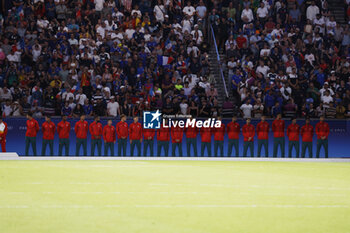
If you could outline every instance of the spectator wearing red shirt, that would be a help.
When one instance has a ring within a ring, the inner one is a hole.
[[[121,121],[117,123],[116,128],[116,132],[118,139],[118,155],[122,155],[122,148],[123,150],[123,156],[126,156],[127,143],[127,139],[129,130],[128,129],[128,125],[126,122],[126,115],[122,114],[124,115],[121,115]]]
[[[157,131],[157,156],[159,157],[161,154],[162,147],[164,150],[165,157],[166,156],[168,156],[169,147],[170,133],[169,128],[165,128],[162,123],[160,130],[159,128]],[[165,122],[166,126],[168,124],[168,120],[166,119],[165,118]]]
[[[239,155],[239,139],[240,129],[240,125],[236,122],[237,118],[235,116],[232,118],[232,122],[231,122],[227,124],[228,142],[228,156],[231,156],[233,147],[235,147],[236,157],[240,156]]]
[[[79,154],[80,147],[83,146],[83,155],[86,156],[87,154],[87,135],[89,128],[88,123],[85,119],[85,115],[81,115],[83,116],[80,116],[80,120],[77,122],[76,123],[74,129],[76,136],[76,156],[80,155]]]
[[[63,116],[62,119],[62,121],[57,124],[57,131],[59,138],[59,156],[62,156],[62,151],[64,146],[65,148],[65,155],[68,156],[69,154],[69,147],[70,143],[69,138],[69,134],[71,129],[71,125],[67,120],[67,116]]]
[[[324,147],[325,154],[325,158],[328,158],[328,138],[330,130],[328,123],[324,122],[324,116],[321,116],[320,118],[320,122],[316,124],[316,128],[317,142],[317,146],[316,157],[319,158],[320,151],[322,146]]]
[[[296,157],[299,158],[299,154],[300,146],[299,140],[300,126],[295,122],[297,122],[296,118],[293,118],[292,120],[292,124],[289,125],[287,129],[287,136],[289,140],[288,157],[292,158],[292,152],[294,146],[296,153]]]
[[[1,114],[0,117],[0,141],[2,152],[6,152],[6,137],[8,130],[7,123],[3,121]]]
[[[282,118],[282,114],[278,114],[276,118],[273,122],[272,125],[272,129],[274,136],[274,146],[273,157],[277,157],[278,147],[280,147],[281,151],[281,156],[284,157],[285,155],[285,135],[284,131],[285,127],[285,123],[284,120],[280,119]]]
[[[53,150],[54,136],[56,128],[55,124],[51,121],[51,117],[49,115],[45,116],[45,121],[42,125],[43,139],[42,145],[42,149],[41,153],[44,157],[46,153],[46,149],[47,145],[49,145],[50,153],[51,156],[53,156]]]
[[[131,156],[133,156],[135,147],[135,145],[138,151],[138,156],[141,156],[141,152],[142,134],[142,127],[141,123],[138,122],[138,117],[135,117],[133,118],[134,122],[130,124],[129,129],[130,148],[131,152],[130,151]]]
[[[144,127],[143,131],[144,141],[143,153],[145,157],[147,155],[147,151],[148,147],[150,151],[150,156],[153,156],[154,154],[154,143],[155,131],[156,133],[155,129],[145,129]]]
[[[266,117],[264,116],[261,117],[261,122],[260,122],[257,124],[256,129],[258,140],[258,155],[256,156],[260,157],[261,156],[261,152],[262,146],[264,146],[265,152],[265,157],[268,157],[268,142],[269,126],[268,122],[264,121],[266,120]]]
[[[307,118],[305,122],[305,125],[301,128],[302,146],[302,158],[305,158],[306,149],[308,149],[309,154],[309,158],[313,157],[312,156],[312,142],[314,131],[314,129],[312,125],[310,125],[310,119]]]
[[[220,148],[220,156],[223,157],[223,151],[224,137],[226,129],[225,125],[222,122],[220,128],[215,128],[213,129],[214,137],[214,156],[217,157],[218,155],[218,151]],[[220,121],[223,119],[220,117],[218,117],[217,120]]]
[[[207,127],[202,127],[200,131],[201,139],[201,156],[204,156],[205,149],[207,149],[207,152],[208,156],[211,156],[211,142],[212,132],[213,132],[211,128]]]
[[[31,145],[33,152],[33,156],[37,155],[36,146],[36,136],[39,130],[39,125],[37,121],[32,117],[32,113],[30,111],[27,115],[27,119],[28,119],[26,123],[27,128],[25,140],[25,155],[28,156],[29,154],[29,146]]]
[[[254,157],[254,139],[255,131],[254,127],[251,123],[251,119],[249,118],[246,119],[246,123],[242,128],[242,133],[244,138],[244,142],[243,157],[246,157],[248,148],[250,149],[251,157]]]
[[[179,156],[181,157],[183,156],[182,149],[183,130],[183,128],[178,127],[174,127],[172,128],[171,129],[172,147],[172,156],[175,157],[176,155],[176,148],[178,148]]]
[[[102,150],[102,140],[101,142],[103,132],[103,128],[101,123],[100,122],[100,118],[99,116],[95,116],[94,119],[94,121],[90,124],[89,129],[91,136],[91,155],[94,156],[95,148],[97,145],[98,155],[101,156]]]
[[[116,130],[114,126],[112,124],[112,120],[108,120],[107,125],[103,127],[102,136],[103,134],[104,146],[104,155],[107,156],[108,154],[108,150],[110,150],[111,156],[114,156],[114,145],[116,141]]]
[[[198,128],[194,127],[189,127],[185,129],[186,138],[187,156],[191,156],[191,145],[193,146],[194,154],[194,156],[196,156],[198,155],[197,150],[197,142]]]

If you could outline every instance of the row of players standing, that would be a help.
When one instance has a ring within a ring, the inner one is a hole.
[[[117,123],[116,128],[112,124],[112,120],[108,120],[107,125],[103,127],[98,116],[94,120],[89,126],[84,116],[81,116],[80,120],[76,123],[74,129],[76,136],[76,155],[79,155],[80,148],[83,147],[83,153],[87,156],[87,137],[89,130],[91,135],[91,155],[93,155],[97,147],[98,155],[102,155],[102,139],[104,142],[104,155],[108,155],[108,151],[114,156],[114,145],[118,140],[118,155],[126,156],[126,150],[129,136],[130,144],[130,155],[133,156],[136,147],[139,157],[141,154],[141,145],[143,138],[143,154],[146,155],[149,147],[150,155],[154,155],[154,139],[157,132],[157,156],[161,155],[162,148],[166,156],[168,156],[170,136],[172,143],[172,156],[176,156],[176,150],[178,150],[178,155],[182,157],[182,140],[185,132],[186,138],[187,155],[191,156],[191,147],[193,148],[194,156],[198,155],[197,150],[197,136],[200,132],[201,142],[201,156],[204,156],[205,150],[207,150],[208,156],[212,155],[211,151],[212,147],[211,141],[214,134],[214,156],[224,156],[224,137],[226,132],[228,135],[228,143],[227,156],[231,156],[234,148],[235,152],[235,156],[239,156],[239,140],[241,128],[237,121],[236,117],[233,117],[231,122],[226,125],[222,124],[221,128],[205,128],[199,129],[191,127],[185,129],[177,127],[171,129],[162,127],[158,130],[150,129],[143,129],[138,117],[133,118],[134,122],[129,125],[126,122],[126,116],[121,116],[121,121]],[[301,127],[296,123],[296,119],[292,119],[292,123],[287,127],[287,136],[289,140],[288,157],[292,157],[292,150],[294,149],[298,158],[300,154],[300,135],[302,140],[302,150],[301,157],[305,157],[306,149],[309,153],[309,157],[313,157],[312,146],[314,131],[316,131],[317,139],[317,148],[316,157],[318,158],[323,145],[325,152],[325,157],[328,158],[328,143],[329,127],[328,123],[324,122],[324,117],[320,117],[320,121],[315,128],[311,125],[309,119],[305,119],[305,125]],[[246,123],[242,128],[242,132],[244,140],[243,147],[243,156],[246,157],[249,148],[251,157],[254,157],[254,136],[257,135],[258,141],[257,157],[261,156],[262,146],[265,150],[265,157],[268,157],[268,145],[270,126],[263,115],[256,127],[253,126],[250,119],[246,119]],[[273,157],[277,157],[279,147],[281,152],[281,157],[285,157],[285,122],[279,114],[273,122],[271,127],[274,137],[274,142]],[[57,130],[59,138],[59,155],[62,155],[63,146],[65,148],[65,154],[68,155],[69,151],[69,134],[71,126],[66,117],[63,117],[62,121],[57,124]],[[49,145],[51,155],[53,155],[53,143],[56,127],[48,116],[42,126],[43,136],[42,151],[41,155],[45,155],[47,145]],[[32,145],[33,153],[36,154],[36,135],[39,130],[39,123],[28,114],[26,138],[26,145],[25,154],[28,155],[29,151],[29,146]]]

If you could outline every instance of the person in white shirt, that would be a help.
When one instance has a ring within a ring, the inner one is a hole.
[[[248,101],[242,105],[241,105],[240,109],[242,112],[243,118],[251,118],[252,114],[253,106],[250,104],[250,100],[246,100]]]
[[[265,21],[268,15],[268,9],[265,5],[264,2],[261,2],[260,5],[260,7],[258,8],[256,13],[259,19],[263,21]]]
[[[157,22],[162,22],[160,23],[164,22],[165,13],[165,9],[164,5],[163,5],[161,0],[158,0],[158,4],[156,5],[155,6],[153,11]]]
[[[207,9],[205,5],[204,4],[203,0],[200,0],[199,4],[196,8],[196,12],[198,17],[202,19],[204,19],[206,17]]]
[[[95,9],[97,12],[101,12],[103,8],[105,1],[106,0],[94,0],[95,5]]]
[[[312,22],[316,17],[316,15],[320,13],[319,8],[316,6],[314,1],[312,1],[311,5],[308,7],[306,12],[307,18],[308,19]]]
[[[188,108],[188,104],[186,103],[186,99],[183,99],[181,103],[180,104],[180,110],[183,115],[186,115],[187,113]]]
[[[115,97],[113,96],[110,97],[110,101],[107,105],[107,112],[108,116],[116,117],[119,113],[119,103],[115,101]]]
[[[315,20],[314,18],[313,23],[315,27],[315,28],[319,28],[319,32],[322,34],[324,34],[325,22],[324,17],[319,14],[317,14]]]
[[[83,106],[85,101],[87,98],[88,97],[84,94],[82,89],[80,88],[78,92],[78,93],[75,98],[77,103]]]
[[[244,8],[241,14],[241,18],[244,22],[245,23],[249,23],[253,21],[254,19],[253,11],[250,9],[248,3],[245,8],[245,10]]]
[[[329,83],[327,82],[325,82],[323,88],[321,89],[320,90],[321,97],[324,96],[324,95],[327,90],[330,94],[330,96],[333,96],[334,95],[334,91],[330,88],[329,87]]]
[[[324,107],[327,108],[329,107],[329,103],[332,102],[333,102],[333,97],[330,96],[330,92],[329,91],[325,91],[325,93],[321,98],[321,102],[322,102]]]
[[[192,23],[193,21],[193,16],[195,15],[196,11],[196,10],[192,5],[191,7],[191,3],[189,0],[187,3],[187,7],[186,5],[183,9],[183,13],[188,16],[190,17],[191,21]]]
[[[267,72],[271,69],[263,63],[265,62],[261,60],[259,63],[259,65],[256,70],[257,73],[261,73],[265,78],[267,74]]]
[[[4,116],[6,117],[10,116],[12,114],[13,110],[10,100],[7,100],[5,104],[3,105],[3,109],[2,111]]]

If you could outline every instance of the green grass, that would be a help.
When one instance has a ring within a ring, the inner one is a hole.
[[[350,232],[350,163],[255,162],[215,161],[0,161],[0,233],[7,233],[127,233],[140,232],[159,233],[199,233],[240,232],[244,233],[255,232],[281,233],[285,232],[328,233],[341,233]]]

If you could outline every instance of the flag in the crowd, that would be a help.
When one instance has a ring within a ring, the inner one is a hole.
[[[164,66],[170,64],[174,59],[171,57],[164,56],[158,55],[157,60],[158,65],[160,65]]]
[[[71,93],[75,94],[74,93],[80,89],[80,84],[78,83],[72,87],[71,92]]]
[[[149,93],[150,96],[152,97],[156,96],[155,95],[153,88],[150,88]]]
[[[182,5],[182,0],[177,0],[177,4],[180,8]]]
[[[67,91],[66,90],[65,88],[62,88],[60,92],[57,93],[56,98],[57,99],[61,97],[62,97],[63,93]]]
[[[165,42],[165,48],[167,51],[171,51],[173,46],[170,40],[168,38]]]

